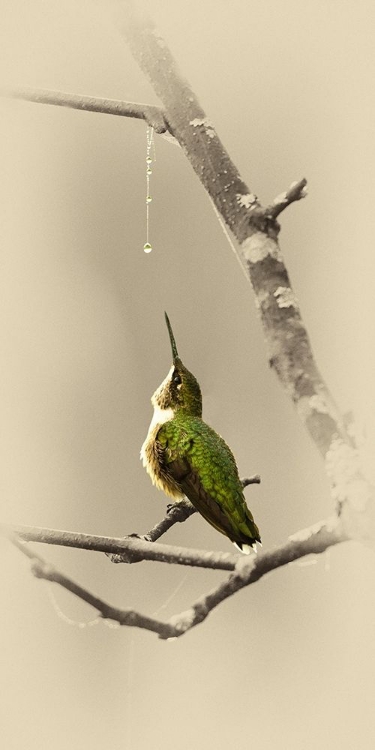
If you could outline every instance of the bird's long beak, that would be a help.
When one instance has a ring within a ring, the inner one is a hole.
[[[166,323],[168,330],[171,346],[173,358],[173,362],[180,359],[178,353],[176,344],[174,336],[170,322],[167,314],[165,311],[165,317]]]

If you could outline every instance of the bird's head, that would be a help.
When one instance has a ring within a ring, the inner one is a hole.
[[[194,416],[202,417],[202,398],[199,384],[194,376],[183,364],[178,354],[176,343],[169,319],[167,314],[165,313],[166,324],[168,329],[172,352],[173,363],[165,379],[153,395],[151,400],[154,407],[161,410],[171,409],[175,413],[179,411],[184,411],[188,414]]]

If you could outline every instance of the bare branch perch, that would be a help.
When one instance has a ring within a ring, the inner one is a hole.
[[[17,534],[22,540],[103,552],[115,563],[133,563],[149,560],[199,567],[203,567],[227,570],[233,570],[238,556],[228,553],[215,553],[179,547],[167,546],[154,543],[175,524],[183,522],[197,511],[186,497],[183,501],[170,505],[164,518],[145,535],[132,534],[122,538],[114,538],[46,528],[23,526],[9,526],[0,523],[0,533],[6,536]],[[241,480],[244,487],[252,484],[260,484],[260,475],[255,475]]]
[[[131,117],[145,120],[157,133],[162,134],[169,130],[162,108],[153,105],[143,104],[110,99],[98,98],[85,95],[80,95],[57,91],[19,87],[12,88],[0,87],[0,96],[10,98],[45,104],[60,106],[76,109],[120,116],[125,117]]]
[[[329,547],[348,539],[338,520],[334,518],[298,533],[285,544],[273,550],[249,558],[237,557],[233,572],[222,583],[200,598],[187,610],[172,617],[166,622],[151,618],[131,609],[123,609],[111,606],[76,583],[48,563],[17,538],[14,531],[8,531],[7,535],[12,543],[32,561],[32,571],[35,576],[58,584],[92,606],[105,618],[113,620],[124,626],[142,628],[157,633],[161,639],[177,638],[203,621],[214,608],[241,589],[257,581],[265,574],[308,554],[318,554],[323,552]]]
[[[23,540],[109,553],[121,556],[120,562],[132,563],[147,560],[197,567],[226,570],[233,570],[238,558],[236,554],[190,549],[160,544],[132,536],[121,538],[112,538],[73,532],[37,527],[0,525],[0,532],[7,537],[10,532],[17,535]]]

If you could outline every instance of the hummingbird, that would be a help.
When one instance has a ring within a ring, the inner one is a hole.
[[[256,542],[261,542],[259,530],[246,503],[234,456],[224,439],[202,420],[202,398],[200,386],[193,374],[186,368],[179,357],[173,332],[167,313],[164,314],[171,344],[173,363],[166,377],[150,399],[155,411],[146,438],[141,449],[141,459],[154,485],[175,501],[180,501],[185,495],[201,515],[218,531],[229,538],[241,552],[248,554],[252,547],[256,552]]]

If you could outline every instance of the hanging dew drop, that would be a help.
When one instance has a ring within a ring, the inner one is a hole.
[[[147,128],[146,139],[146,200],[145,198],[146,206],[146,242],[143,247],[144,253],[149,254],[152,250],[152,246],[149,240],[149,205],[152,201],[152,197],[150,194],[150,177],[152,174],[152,169],[151,167],[153,160],[150,153],[152,148],[154,149],[154,158],[155,156],[155,150],[153,138],[153,128]]]

